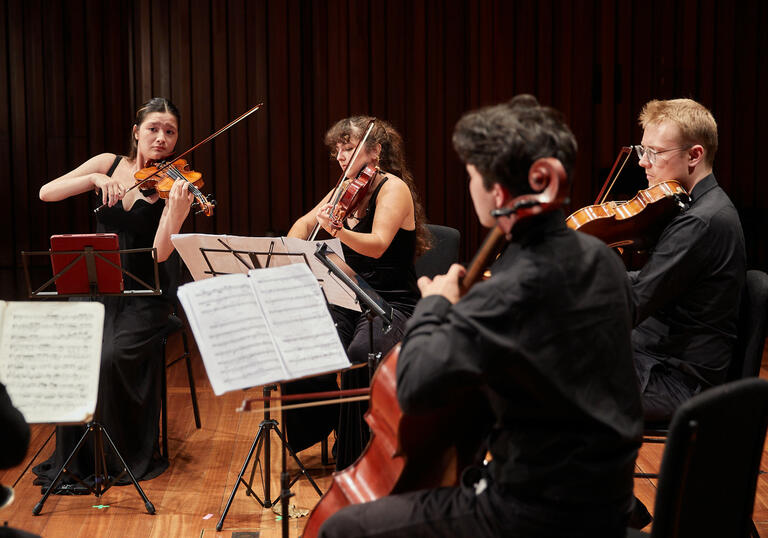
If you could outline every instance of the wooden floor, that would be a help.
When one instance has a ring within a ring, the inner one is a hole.
[[[0,522],[50,538],[107,537],[181,537],[264,538],[281,536],[281,519],[270,509],[264,509],[240,486],[220,533],[215,529],[262,418],[262,412],[236,412],[244,397],[253,397],[262,394],[259,389],[214,396],[197,355],[194,362],[203,429],[195,429],[185,370],[181,363],[169,369],[169,423],[171,466],[163,475],[141,485],[156,510],[155,515],[148,515],[136,490],[131,486],[112,488],[98,500],[95,496],[50,496],[38,517],[31,512],[41,496],[40,488],[33,486],[31,472],[27,472],[15,488],[15,502],[0,511]],[[768,537],[768,474],[759,477],[753,517],[761,536]],[[329,486],[332,468],[322,466],[319,445],[299,454],[303,463],[323,490]],[[301,478],[291,489],[295,495],[291,500],[298,508],[311,509],[319,498],[306,478]],[[647,471],[658,470],[662,449],[661,445],[644,445],[638,460],[638,467]],[[280,458],[278,440],[272,435],[271,497],[275,499],[279,493]],[[636,495],[652,510],[655,494],[655,481],[637,479],[635,485]],[[33,425],[28,459],[39,449],[52,430],[51,425]],[[12,485],[23,469],[23,465],[0,473],[0,483]],[[290,537],[299,536],[307,517],[290,519]],[[263,499],[262,469],[259,465],[254,483],[255,492]],[[768,377],[765,356],[762,377]],[[291,461],[288,468],[295,474],[297,466]],[[38,460],[51,452],[50,444]],[[763,468],[768,469],[768,459],[764,458]]]

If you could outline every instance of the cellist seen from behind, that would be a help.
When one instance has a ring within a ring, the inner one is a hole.
[[[631,349],[630,290],[621,261],[598,239],[567,229],[560,209],[517,221],[516,215],[494,217],[491,211],[514,206],[516,198],[532,192],[527,175],[534,161],[548,156],[558,159],[570,174],[576,152],[576,140],[557,112],[541,105],[531,96],[519,96],[507,103],[468,113],[456,125],[453,142],[469,173],[469,191],[480,223],[488,229],[498,225],[511,238],[491,268],[492,276],[459,297],[459,281],[465,269],[455,264],[446,275],[418,280],[422,296],[408,325],[397,367],[398,399],[405,413],[431,412],[481,390],[488,402],[488,416],[477,418],[492,425],[484,439],[493,460],[464,470],[460,485],[398,494],[342,509],[324,523],[320,535],[327,537],[372,536],[503,536],[507,537],[582,536],[621,537],[632,505],[633,469],[641,435],[641,408]]]

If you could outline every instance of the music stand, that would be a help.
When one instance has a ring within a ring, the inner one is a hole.
[[[383,320],[383,331],[385,335],[391,329],[393,309],[364,279],[358,275],[334,252],[324,243],[317,245],[315,257],[328,268],[329,272],[338,278],[354,293],[363,309],[363,313],[366,317],[369,329],[369,351],[368,356],[369,380],[372,378],[381,356],[381,352],[374,353],[373,328],[373,320],[378,316]],[[330,257],[336,258],[334,262]]]
[[[64,298],[77,297],[95,297],[107,295],[158,295],[162,293],[159,287],[159,273],[157,263],[157,252],[155,248],[104,250],[97,250],[90,246],[84,246],[83,250],[59,251],[21,252],[27,285],[30,298],[46,299],[56,297]],[[106,428],[95,420],[91,420],[86,425],[86,429],[78,442],[33,510],[33,515],[39,515],[45,502],[66,473],[90,492],[99,498],[119,480],[127,474],[142,499],[149,514],[155,514],[155,508],[149,500],[112,440]],[[42,255],[51,257],[57,254],[75,255],[74,259],[44,284],[33,291],[27,261],[28,257]],[[153,260],[155,283],[150,285],[126,270],[116,263],[120,258],[115,259],[114,255],[129,255],[150,251]],[[94,435],[94,485],[92,486],[68,469],[68,464],[78,453],[89,435]],[[106,293],[100,293],[99,288],[100,278],[108,278],[113,281],[115,275],[108,275],[110,271],[102,266],[98,272],[96,269],[96,260],[103,261],[111,272],[129,276],[145,289]],[[63,275],[68,274],[71,278],[74,272],[76,279],[83,279],[87,281],[88,293],[61,293],[45,290]],[[116,477],[110,478],[106,463],[104,447],[104,437],[122,465],[122,471]],[[85,267],[78,263],[81,259],[85,259]],[[72,269],[80,265],[80,270]]]
[[[281,431],[276,420],[271,417],[269,409],[269,397],[272,391],[276,389],[276,385],[265,385],[263,389],[266,405],[263,419],[260,424],[251,446],[238,475],[223,512],[216,526],[216,531],[221,531],[226,517],[233,501],[238,488],[241,483],[246,487],[246,496],[253,496],[262,507],[269,508],[286,495],[292,486],[302,475],[306,477],[317,493],[322,497],[322,492],[294,451]],[[268,267],[275,256],[295,256],[302,257],[307,264],[306,256],[302,253],[273,252],[274,242],[266,252],[232,250],[224,241],[219,240],[225,249],[213,249],[200,247],[200,251],[209,268],[206,274],[210,274],[214,277],[226,273],[216,272],[207,254],[213,252],[230,252],[246,270],[263,267],[256,256],[260,255],[268,256],[263,268]],[[270,494],[271,480],[271,453],[270,432],[275,432],[281,442],[283,467],[281,477],[281,493],[273,501]],[[252,488],[256,470],[256,465],[264,448],[263,478],[264,500],[260,498]],[[286,450],[298,466],[300,471],[292,480],[288,479],[286,468]],[[247,483],[243,478],[248,466],[255,452],[256,456],[252,468],[250,479]],[[247,256],[252,265],[251,267],[242,256]],[[284,509],[283,518],[290,517]]]

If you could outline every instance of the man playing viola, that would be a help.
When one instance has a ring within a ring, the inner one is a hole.
[[[718,143],[717,126],[711,112],[690,98],[663,101],[654,100],[645,105],[638,119],[644,131],[641,145],[634,146],[651,186],[666,180],[677,180],[691,195],[690,207],[672,220],[662,233],[648,261],[640,271],[630,272],[634,310],[633,345],[646,421],[668,421],[680,404],[704,389],[724,382],[734,349],[740,296],[745,276],[745,250],[742,230],[736,209],[715,180],[712,169]]]
[[[554,156],[570,172],[576,152],[575,138],[555,110],[540,106],[532,96],[519,96],[508,103],[468,113],[458,122],[452,140],[469,173],[469,191],[480,222],[487,227],[499,226],[512,238],[491,267],[492,277],[475,285],[460,299],[459,280],[465,271],[459,264],[433,280],[423,277],[418,282],[422,296],[408,325],[397,367],[397,396],[404,413],[433,412],[448,403],[464,401],[468,394],[482,394],[488,405],[486,415],[476,417],[477,422],[489,424],[483,441],[492,458],[489,464],[465,469],[460,485],[398,494],[342,509],[324,523],[320,536],[520,536],[624,536],[628,511],[632,508],[633,469],[641,432],[641,407],[631,355],[630,289],[620,260],[598,239],[566,229],[560,209],[517,220],[516,214],[494,218],[491,211],[513,207],[520,196],[535,192],[528,171],[537,159]]]

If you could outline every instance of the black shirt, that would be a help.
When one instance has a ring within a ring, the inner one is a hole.
[[[724,382],[735,344],[740,296],[745,277],[745,251],[743,234],[737,212],[727,195],[717,184],[714,175],[710,174],[696,184],[691,193],[691,204],[688,210],[675,217],[662,233],[646,265],[638,272],[631,273],[635,328],[632,335],[637,370],[642,389],[646,386],[651,368],[662,363],[685,376],[690,383],[704,388]]]
[[[633,484],[632,474],[641,432],[641,404],[633,365],[631,344],[630,291],[621,260],[596,238],[566,229],[563,213],[558,211],[521,222],[515,228],[515,237],[492,267],[492,278],[477,284],[454,306],[441,296],[429,296],[420,301],[408,326],[397,369],[398,398],[405,413],[424,412],[453,399],[465,388],[482,387],[493,410],[494,425],[486,439],[493,458],[490,471],[496,483],[506,491],[536,499],[577,504],[616,503],[625,506],[630,502]]]
[[[387,250],[378,258],[364,256],[342,243],[346,263],[390,304],[407,315],[411,314],[420,295],[417,284],[414,263],[416,244],[416,231],[399,228]],[[387,180],[385,175],[370,198],[367,210],[351,231],[371,234],[376,210],[376,201],[381,188]],[[350,229],[345,219],[344,224],[346,229]]]

